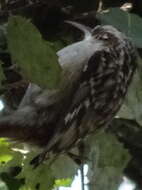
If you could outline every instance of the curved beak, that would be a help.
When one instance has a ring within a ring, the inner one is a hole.
[[[77,28],[83,32],[86,39],[88,36],[91,36],[91,31],[93,30],[89,27],[79,23],[72,21],[65,21],[65,23],[71,24],[73,26]]]

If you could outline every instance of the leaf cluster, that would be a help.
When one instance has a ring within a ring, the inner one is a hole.
[[[14,64],[25,80],[37,84],[43,88],[57,88],[59,84],[61,76],[61,68],[58,63],[58,59],[56,55],[56,50],[61,48],[64,46],[60,40],[54,43],[44,40],[37,28],[33,25],[31,21],[19,16],[14,16],[9,18],[8,24],[0,29],[0,53],[5,49],[5,44],[7,44],[7,50],[10,54],[12,59],[13,66]],[[15,145],[4,139],[0,139],[0,166],[1,179],[4,180],[0,182],[0,190],[8,189],[15,190],[31,190],[35,189],[44,190],[49,190],[57,187],[70,185],[78,167],[70,158],[65,155],[62,155],[52,162],[52,157],[46,162],[35,168],[29,164],[39,150],[33,151],[22,145]],[[88,175],[90,180],[93,178],[97,179],[93,185],[98,189],[116,189],[120,181],[124,169],[130,159],[130,156],[127,149],[126,150],[120,142],[112,135],[103,132],[96,135],[89,136],[89,137],[86,141],[86,148],[85,157],[87,154],[88,162],[87,160],[90,170]],[[108,24],[113,25],[127,35],[133,42],[137,48],[142,48],[141,31],[142,33],[142,18],[134,14],[121,10],[118,8],[112,8],[105,12],[101,12],[97,13],[97,19],[103,24]],[[136,120],[139,125],[142,126],[142,114],[141,69],[142,62],[139,58],[139,66],[123,106],[118,115],[118,116],[122,118]],[[4,73],[3,64],[5,63],[1,63],[0,72],[0,83],[2,87],[3,81],[6,77]],[[16,174],[16,179],[14,182],[14,174],[10,172],[16,167],[22,170]],[[21,179],[25,179],[22,182]]]

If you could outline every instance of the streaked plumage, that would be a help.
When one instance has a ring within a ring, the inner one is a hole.
[[[60,152],[69,151],[69,149],[75,145],[80,138],[84,138],[88,134],[93,132],[98,128],[107,126],[111,121],[119,109],[122,104],[129,85],[136,67],[136,54],[135,49],[127,37],[112,26],[98,26],[93,29],[84,26],[73,22],[68,22],[84,31],[85,35],[84,39],[81,41],[68,46],[57,52],[58,58],[63,71],[64,80],[62,90],[50,90],[44,92],[33,85],[30,86],[25,99],[17,111],[3,119],[0,124],[0,136],[4,136],[23,141],[43,147],[46,152]]]

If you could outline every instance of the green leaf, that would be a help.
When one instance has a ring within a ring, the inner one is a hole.
[[[7,173],[2,173],[1,176],[2,180],[6,183],[6,185],[8,188],[8,190],[19,190],[19,189],[23,184],[23,182],[25,181],[16,179]]]
[[[62,186],[67,187],[71,185],[72,181],[72,179],[71,178],[67,178],[65,179],[59,179],[55,180],[55,187],[61,187]]]
[[[39,166],[35,168],[34,169],[32,165],[30,165],[30,161],[37,155],[37,152],[30,152],[30,153],[26,155],[26,157],[23,161],[23,166],[22,171],[18,176],[18,178],[25,178],[25,186],[29,188],[33,189],[38,185],[40,190],[47,190],[53,189],[54,185],[55,186],[57,187],[59,184],[66,185],[64,186],[70,185],[71,180],[68,180],[72,178],[73,178],[78,168],[78,167],[71,159],[66,156],[62,155],[55,159],[54,161],[54,156],[49,159],[45,162],[39,165]],[[57,180],[60,179],[59,181]]]
[[[0,173],[9,171],[9,168],[17,166],[21,166],[23,158],[24,155],[18,151],[13,148],[16,148],[16,146],[15,146],[11,143],[7,141],[8,140],[4,138],[0,138],[0,166],[1,170],[0,168]]]
[[[10,144],[7,140],[6,138],[0,138],[0,146],[9,146]]]
[[[57,87],[58,84],[60,80],[60,73],[61,69],[58,63],[56,54],[51,47],[51,44],[44,40],[41,35],[40,33],[34,25],[28,20],[20,16],[12,16],[14,17],[10,17],[8,22],[7,31],[8,46],[10,53],[11,53],[13,62],[17,64],[20,67],[23,74],[25,78],[30,80],[30,81],[39,85],[42,87],[53,88]]]
[[[6,139],[2,138],[0,138],[0,165],[3,165],[3,163],[7,163],[9,161],[13,158],[12,152],[10,147],[10,143],[7,142]]]
[[[107,11],[105,11],[97,14],[97,17],[101,22],[103,24],[113,25],[115,27],[126,34],[132,41],[137,47],[141,48],[142,46],[142,40],[141,36],[142,32],[142,18],[137,15],[129,13],[118,8],[111,8]]]
[[[77,172],[78,166],[74,161],[67,156],[66,155],[62,155],[58,157],[59,158],[55,160],[54,164],[51,165],[51,168],[53,172],[56,179],[68,178],[72,178],[75,174]]]
[[[89,171],[88,176],[91,181],[90,183],[93,184],[94,188],[98,190],[105,190],[107,189],[112,190],[117,189],[121,178],[123,174],[123,171],[127,164],[130,159],[130,157],[127,149],[124,149],[123,144],[119,143],[115,136],[111,135],[111,134],[102,132],[102,131],[95,135],[90,135],[87,139],[86,143],[87,147],[86,151],[86,155],[88,155],[90,160],[88,163],[89,167]]]
[[[122,168],[125,166],[129,159],[129,155],[127,150],[124,149],[123,144],[122,144],[117,140],[115,136],[112,135],[101,131],[98,134],[94,135],[90,135],[87,140],[87,144],[88,143],[90,148],[88,154],[90,154],[90,156],[93,152],[97,152],[96,153],[95,159],[97,160],[97,167],[108,167],[110,166],[115,167]],[[118,152],[117,153],[117,154],[114,153]],[[98,159],[97,157],[98,155]]]
[[[5,162],[5,164],[1,163],[1,167],[0,174],[7,173],[5,172],[9,173],[13,167],[15,168],[19,167],[22,169],[20,173],[15,177],[18,179],[12,182],[15,184],[15,188],[20,185],[24,185],[20,182],[21,179],[25,179],[25,185],[20,188],[21,190],[25,189],[29,189],[30,190],[35,189],[35,187],[39,186],[39,190],[49,190],[61,185],[66,186],[70,185],[73,178],[77,171],[78,167],[73,161],[73,160],[68,157],[69,156],[61,155],[55,158],[55,155],[51,155],[49,159],[35,168],[30,164],[31,160],[41,151],[38,149],[30,150],[29,152],[25,151],[24,147],[10,143],[5,139],[1,137],[0,142],[0,161]],[[6,177],[5,179],[8,179],[8,181],[5,180],[6,184],[9,185],[12,183],[11,178],[10,179]]]
[[[142,125],[142,59],[139,58],[138,61],[138,68],[135,73],[132,81],[127,93],[127,95],[125,99],[124,103],[121,108],[118,114],[117,115],[122,118],[128,119],[132,119],[137,121],[140,124],[138,125]]]
[[[38,168],[33,168],[32,164],[31,166],[30,163],[31,160],[36,154],[32,152],[27,155],[25,160],[23,160],[23,166],[22,171],[18,176],[18,178],[25,178],[25,186],[29,187],[27,188],[35,189],[38,184],[40,186],[38,187],[42,190],[49,190],[53,188],[54,184],[54,178],[51,170],[47,164],[42,164],[37,167]]]
[[[5,183],[1,180],[0,181],[0,190],[8,190],[8,189]]]

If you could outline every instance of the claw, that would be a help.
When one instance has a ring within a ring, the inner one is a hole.
[[[47,157],[47,153],[43,152],[45,153],[42,153],[33,158],[30,162],[31,166],[32,164],[34,169],[38,167],[38,166],[44,162],[45,159],[46,161]]]

